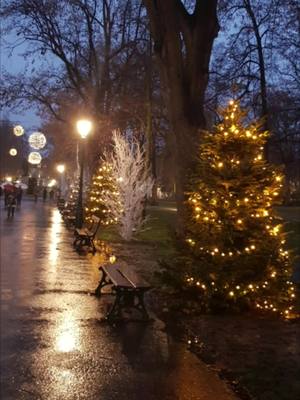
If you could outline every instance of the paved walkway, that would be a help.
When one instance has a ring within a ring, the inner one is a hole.
[[[66,230],[56,209],[48,204],[36,203],[29,201],[25,201],[13,220],[8,221],[1,205],[1,399],[41,400],[79,400],[83,399],[94,400],[231,400],[235,398],[222,381],[182,345],[174,342],[166,334],[160,321],[149,324],[131,323],[120,326],[112,326],[101,321],[111,298],[107,296],[100,300],[89,294],[96,286],[98,275],[97,260],[77,255],[71,247],[72,234]]]

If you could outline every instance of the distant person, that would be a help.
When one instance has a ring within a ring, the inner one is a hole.
[[[33,192],[34,196],[34,201],[37,202],[38,201],[38,197],[39,193],[37,186],[34,190],[34,194]]]
[[[49,193],[49,197],[51,201],[52,200],[54,199],[54,191],[52,188]]]
[[[7,211],[8,211],[7,216],[8,220],[11,216],[13,219],[15,211],[15,210],[17,203],[15,195],[13,193],[9,193],[7,197]]]
[[[23,191],[23,190],[20,186],[17,190],[17,194],[16,197],[17,201],[17,205],[20,206],[22,201]]]
[[[59,187],[56,191],[56,198],[58,201],[61,197],[61,190]]]
[[[43,192],[43,201],[45,202],[47,198],[47,189],[48,188],[44,187]]]

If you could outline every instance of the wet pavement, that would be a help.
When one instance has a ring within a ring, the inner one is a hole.
[[[134,322],[114,325],[103,322],[103,318],[112,299],[110,295],[99,299],[90,294],[98,282],[98,258],[80,256],[71,248],[72,233],[64,227],[58,210],[51,205],[25,200],[13,220],[7,220],[1,203],[1,375],[0,398],[4,400],[18,399],[23,400],[45,399],[50,400],[68,399],[109,400],[228,400],[236,398],[221,380],[181,344],[176,343],[165,333],[163,324],[158,320],[146,324]]]

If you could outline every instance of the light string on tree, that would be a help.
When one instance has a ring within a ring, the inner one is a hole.
[[[274,212],[273,206],[279,203],[284,177],[281,171],[265,161],[263,152],[268,132],[261,131],[258,123],[244,127],[242,121],[243,114],[233,99],[223,113],[223,120],[216,128],[214,133],[208,132],[200,148],[200,162],[203,176],[195,190],[189,194],[188,201],[192,214],[190,232],[186,241],[191,250],[205,265],[209,272],[204,278],[193,274],[186,276],[186,284],[199,288],[203,295],[211,296],[214,292],[223,292],[228,299],[236,302],[241,298],[248,298],[252,303],[254,308],[275,312],[288,317],[293,310],[293,302],[296,296],[294,284],[290,281],[291,269],[289,250],[284,249],[285,240],[280,219]],[[243,282],[243,271],[238,270],[238,264],[246,266],[248,274]],[[236,278],[233,273],[230,280],[226,279],[226,268],[236,272]],[[256,264],[258,259],[265,274],[264,278]],[[247,277],[256,274],[257,280]],[[280,283],[281,287],[276,295],[276,288]],[[214,275],[214,279],[208,278]]]

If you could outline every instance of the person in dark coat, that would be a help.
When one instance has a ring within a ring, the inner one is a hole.
[[[9,219],[11,216],[13,219],[15,211],[15,210],[17,203],[16,198],[14,194],[15,193],[10,193],[7,197],[7,218]]]
[[[33,193],[34,195],[34,199],[35,203],[38,201],[39,191],[37,187],[34,189],[34,193]]]
[[[18,188],[17,189],[17,193],[16,197],[17,201],[17,205],[20,206],[21,204],[22,199],[23,191],[21,187],[20,187]]]
[[[43,192],[43,201],[45,202],[47,198],[47,189],[48,188],[44,187]]]

